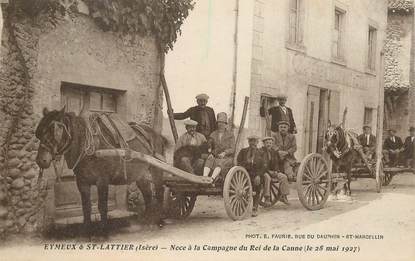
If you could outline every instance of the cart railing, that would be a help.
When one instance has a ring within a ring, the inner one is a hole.
[[[190,173],[174,167],[154,157],[141,152],[139,152],[129,149],[105,149],[101,150],[97,150],[94,155],[100,158],[105,157],[123,157],[127,159],[134,159],[143,162],[147,163],[152,166],[156,168],[164,171],[188,181],[198,184],[210,184],[212,180],[208,177],[198,176],[194,174]]]

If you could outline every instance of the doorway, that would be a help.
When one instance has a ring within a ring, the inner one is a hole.
[[[333,123],[337,123],[339,116],[339,92],[317,87],[309,85],[307,93],[307,104],[305,128],[304,151],[306,155],[310,153],[323,153],[324,137],[329,120]]]

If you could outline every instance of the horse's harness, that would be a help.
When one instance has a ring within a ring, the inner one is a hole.
[[[352,147],[352,143],[351,139],[350,134],[344,131],[341,133],[336,129],[328,131],[328,133],[331,137],[336,136],[336,142],[333,144],[334,150],[332,150],[332,154],[338,159],[349,152],[350,151]],[[339,149],[339,144],[342,145]],[[341,141],[344,144],[340,144]]]

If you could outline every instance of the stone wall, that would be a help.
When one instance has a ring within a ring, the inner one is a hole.
[[[62,107],[60,88],[61,81],[68,81],[76,83],[118,89],[126,92],[122,101],[123,112],[127,120],[143,121],[151,125],[156,129],[161,129],[161,106],[162,92],[159,87],[159,55],[155,39],[150,36],[140,37],[120,36],[114,33],[102,32],[90,18],[81,14],[73,17],[60,19],[58,24],[52,25],[41,18],[34,21],[19,20],[12,24],[6,19],[3,31],[0,70],[0,142],[1,146],[0,159],[0,235],[11,233],[41,231],[45,216],[44,200],[47,194],[45,181],[37,185],[38,169],[35,160],[38,141],[34,138],[34,131],[41,116],[41,111],[44,106],[54,109]]]

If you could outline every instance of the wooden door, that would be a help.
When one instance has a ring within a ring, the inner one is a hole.
[[[65,162],[62,157],[62,161],[58,163],[58,168],[60,169],[63,163],[63,170],[61,180],[60,182],[56,182],[54,186],[55,202],[55,222],[61,223],[69,218],[82,216],[82,208],[80,194],[77,188],[73,171],[67,167]],[[90,93],[86,87],[76,86],[72,84],[68,86],[63,84],[61,91],[61,102],[66,105],[66,112],[73,112],[78,115],[85,105],[84,109],[91,111],[96,109],[90,106]],[[94,185],[91,190],[92,212],[93,214],[98,213],[97,206],[97,193],[96,188]],[[115,209],[115,189],[111,186],[109,192],[108,211]]]
[[[319,119],[320,97],[320,89],[312,86],[309,86],[307,94],[307,108],[306,117],[305,140],[305,155],[317,151],[318,130],[319,124]]]

